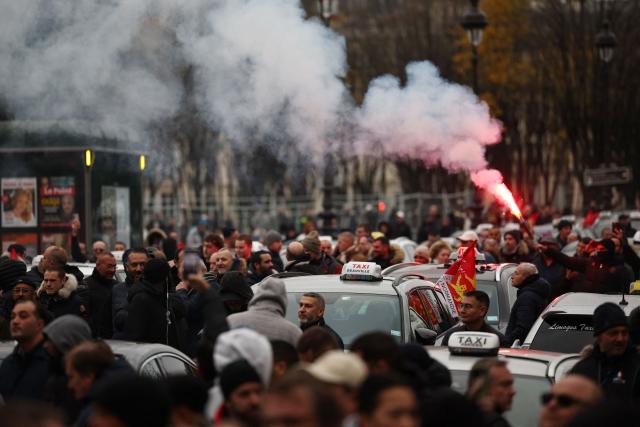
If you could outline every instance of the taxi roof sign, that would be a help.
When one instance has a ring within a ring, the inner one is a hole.
[[[455,332],[449,337],[448,346],[450,353],[456,355],[481,356],[497,356],[500,344],[499,337],[492,333],[466,331],[468,332]]]
[[[382,281],[381,266],[373,262],[348,262],[343,267],[340,279],[346,281]]]

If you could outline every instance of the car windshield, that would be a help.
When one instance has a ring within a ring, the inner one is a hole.
[[[511,410],[503,414],[511,426],[516,427],[535,427],[541,410],[540,395],[548,390],[550,386],[550,382],[544,378],[520,375],[514,375],[514,388],[516,393],[513,399]],[[452,387],[457,391],[461,393],[465,393],[467,388],[468,376],[468,371],[451,371],[452,377]]]
[[[476,289],[485,292],[489,296],[490,306],[486,316],[486,320],[490,325],[498,327],[499,322],[499,310],[498,287],[498,282],[478,281],[476,284]]]
[[[579,352],[587,345],[593,343],[593,336],[592,315],[586,315],[554,314],[548,316],[544,319],[536,333],[530,346],[531,349],[540,350],[552,351],[564,353],[574,353]]]
[[[399,297],[391,295],[381,295],[335,292],[320,293],[324,298],[326,303],[324,317],[326,323],[339,334],[347,349],[356,338],[364,333],[374,331],[382,331],[390,335],[400,343],[402,336]],[[298,305],[303,293],[288,293],[287,319],[294,323],[299,324],[297,316]]]

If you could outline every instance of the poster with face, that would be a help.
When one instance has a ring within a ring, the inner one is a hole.
[[[77,219],[76,194],[75,178],[71,176],[55,176],[53,177],[41,177],[39,188],[39,222],[41,227],[69,227],[72,220]]]
[[[31,178],[2,178],[1,182],[2,200],[2,228],[25,227],[37,227],[36,194],[36,177]]]

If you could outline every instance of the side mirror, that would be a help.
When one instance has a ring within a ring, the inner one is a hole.
[[[417,341],[424,345],[434,345],[437,335],[435,331],[425,328],[416,328],[415,332]]]

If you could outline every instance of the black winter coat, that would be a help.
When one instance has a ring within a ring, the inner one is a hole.
[[[0,366],[0,393],[5,401],[15,398],[30,399],[41,399],[43,396],[45,385],[49,377],[49,357],[43,346],[43,340],[33,349],[27,353],[23,353],[21,349],[17,346],[14,350],[3,362]]]
[[[79,292],[88,314],[88,322],[95,338],[109,339],[113,337],[112,299],[112,292],[113,288],[118,282],[114,279],[107,279],[102,277],[95,269],[90,277],[85,278],[83,286],[80,287]]]
[[[630,345],[627,350],[622,356],[614,358],[608,357],[600,350],[598,345],[596,344],[591,352],[574,366],[570,373],[580,374],[590,378],[600,385],[606,397],[617,399],[623,398],[632,398],[636,399],[640,398],[640,357],[634,347]]]
[[[511,309],[510,316],[506,332],[506,339],[509,346],[517,339],[522,343],[537,318],[547,305],[550,291],[550,286],[548,282],[537,274],[533,274],[525,279],[518,290],[517,294],[517,298]]]
[[[188,341],[186,319],[186,309],[182,301],[174,294],[169,294],[170,325],[167,319],[167,293],[148,282],[144,280],[140,283],[135,283],[129,292],[128,299],[127,317],[125,323],[124,334],[129,341],[167,344],[184,352],[188,351]]]
[[[72,314],[81,317],[83,316],[82,309],[82,301],[74,290],[69,296],[65,298],[59,294],[50,296],[43,291],[38,297],[38,302],[48,310],[53,315],[54,319],[67,314]]]

